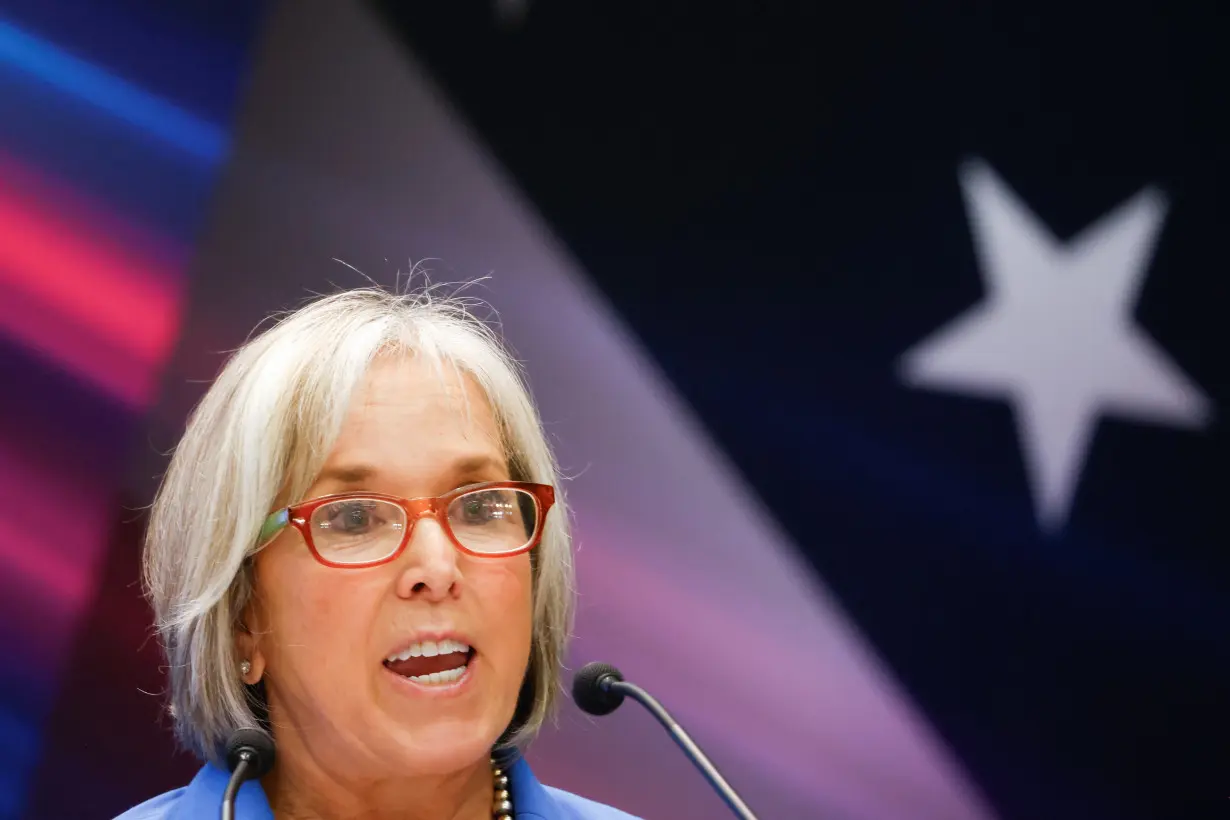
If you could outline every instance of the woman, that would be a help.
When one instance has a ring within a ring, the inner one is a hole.
[[[419,818],[469,820],[492,818],[628,818],[622,812],[540,784],[519,754],[554,708],[572,608],[570,543],[556,467],[519,370],[492,332],[456,300],[364,289],[322,298],[290,315],[235,353],[193,414],[153,506],[145,552],[145,580],[169,663],[171,712],[179,740],[207,762],[189,786],[152,799],[122,815],[123,820],[217,818],[228,778],[224,748],[232,733],[247,726],[266,729],[277,746],[273,770],[240,788],[236,818]]]

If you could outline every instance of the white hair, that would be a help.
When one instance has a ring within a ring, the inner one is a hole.
[[[430,289],[398,295],[373,286],[322,297],[291,313],[236,351],[192,414],[154,501],[145,543],[144,580],[168,663],[170,708],[178,739],[198,756],[218,763],[232,731],[261,724],[265,706],[261,689],[245,686],[238,674],[237,628],[252,593],[252,561],[262,523],[274,508],[297,501],[315,480],[335,442],[355,391],[376,355],[401,349],[472,376],[493,407],[513,478],[556,486],[558,503],[546,520],[541,542],[532,553],[533,619],[531,658],[515,717],[500,745],[524,746],[554,709],[573,610],[573,573],[567,511],[556,465],[520,369],[494,331],[471,312],[471,303],[456,296],[436,296]]]

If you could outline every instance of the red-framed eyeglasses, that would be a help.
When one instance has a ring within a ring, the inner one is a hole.
[[[361,492],[330,495],[312,499],[276,511],[267,518],[258,537],[263,547],[287,525],[297,528],[316,560],[329,567],[346,568],[372,567],[396,559],[409,543],[415,523],[423,517],[433,517],[459,551],[477,557],[508,557],[529,551],[540,541],[547,513],[556,500],[553,486],[526,482],[504,481],[469,485],[434,498],[407,499],[381,494]]]

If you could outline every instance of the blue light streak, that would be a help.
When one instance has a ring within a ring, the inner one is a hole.
[[[85,102],[93,105],[202,161],[214,164],[221,162],[227,149],[228,137],[223,129],[86,61],[67,53],[53,45],[0,19],[0,64],[6,64]]]

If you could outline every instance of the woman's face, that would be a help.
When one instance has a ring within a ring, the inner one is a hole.
[[[253,662],[247,681],[264,680],[280,760],[296,760],[339,777],[374,779],[393,773],[443,774],[482,761],[512,718],[529,659],[531,636],[531,567],[529,554],[503,558],[473,558],[457,551],[435,520],[423,517],[415,523],[410,543],[395,561],[366,569],[336,569],[318,563],[295,528],[287,528],[255,558],[255,600],[245,615],[246,632],[239,636],[241,653]],[[303,500],[340,492],[368,491],[408,498],[436,496],[470,483],[510,479],[491,408],[477,386],[443,368],[443,375],[418,358],[381,357],[372,366],[322,472]],[[473,649],[464,676],[454,683],[418,683],[394,671],[387,659],[426,641],[464,643]],[[467,415],[460,395],[464,390],[470,407]]]

